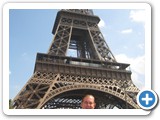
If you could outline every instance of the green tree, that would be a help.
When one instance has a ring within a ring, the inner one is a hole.
[[[9,99],[9,109],[13,109],[13,103],[11,99]]]

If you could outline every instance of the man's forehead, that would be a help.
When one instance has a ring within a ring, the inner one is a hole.
[[[84,99],[90,98],[94,99],[94,97],[90,95],[86,96],[85,95]]]

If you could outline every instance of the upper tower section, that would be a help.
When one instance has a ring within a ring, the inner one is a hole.
[[[54,35],[54,39],[48,51],[48,54],[64,56],[67,56],[69,52],[69,54],[75,54],[72,56],[79,58],[93,59],[105,61],[116,62],[115,58],[112,53],[107,44],[98,26],[99,21],[100,23],[100,19],[98,16],[94,15],[92,10],[88,9],[61,9],[57,14],[52,32]]]
[[[58,11],[55,22],[52,32],[54,35],[57,28],[58,23],[59,25],[60,19],[61,18],[63,17],[62,21],[64,22],[61,22],[67,25],[68,22],[68,25],[71,21],[69,20],[74,19],[76,19],[72,22],[75,23],[71,25],[75,25],[72,27],[76,27],[76,26],[78,23],[82,25],[81,28],[82,26],[87,28],[86,23],[86,19],[89,22],[93,22],[97,24],[100,22],[100,18],[99,17],[94,15],[92,10],[86,9],[63,9],[59,11]],[[82,21],[79,21],[80,20]]]

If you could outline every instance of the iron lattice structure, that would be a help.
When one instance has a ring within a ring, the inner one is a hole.
[[[106,109],[111,109],[115,107],[122,109],[125,108],[131,109],[135,109],[139,108],[136,102],[136,96],[139,90],[133,83],[131,79],[131,71],[126,69],[129,67],[129,64],[119,63],[116,60],[106,42],[98,26],[100,19],[98,16],[94,15],[92,10],[86,9],[63,9],[58,11],[55,22],[52,32],[54,34],[54,38],[47,53],[48,54],[38,53],[37,54],[34,72],[32,76],[25,85],[19,93],[14,100],[14,108],[19,109],[64,109],[64,108],[71,109],[79,109],[82,97],[86,94],[94,94],[96,101],[96,108],[99,109],[103,108]],[[67,50],[72,50],[76,51],[76,57],[71,57],[67,56]]]

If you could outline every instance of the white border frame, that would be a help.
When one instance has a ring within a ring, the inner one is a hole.
[[[147,89],[151,89],[151,7],[149,4],[145,3],[6,3],[3,7],[3,112],[8,115],[147,115],[151,112],[149,111],[145,111],[141,109],[95,109],[91,110],[91,109],[87,110],[83,109],[51,109],[53,110],[47,109],[9,109],[9,102],[8,104],[9,98],[9,9],[63,9],[93,9],[145,9],[147,14],[147,18],[145,28],[146,26],[145,35],[145,78],[147,78],[147,80],[145,80],[145,88]]]

